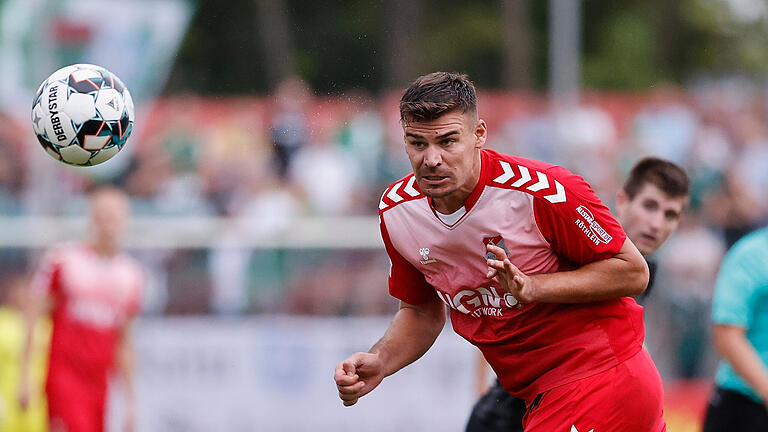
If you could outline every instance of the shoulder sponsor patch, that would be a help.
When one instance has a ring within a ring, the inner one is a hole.
[[[613,238],[608,232],[604,230],[600,224],[595,219],[591,211],[583,205],[579,205],[576,210],[580,217],[575,220],[575,223],[581,230],[594,244],[598,245],[601,243],[607,244],[611,242]]]

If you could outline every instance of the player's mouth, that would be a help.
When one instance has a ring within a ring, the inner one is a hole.
[[[649,234],[643,233],[642,235],[641,233],[641,237],[646,243],[655,244],[658,242],[657,238],[654,236]]]
[[[449,177],[445,176],[432,175],[428,175],[426,176],[422,176],[422,182],[429,186],[438,186],[443,184],[448,181]]]

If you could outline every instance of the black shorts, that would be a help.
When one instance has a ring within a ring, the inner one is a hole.
[[[715,387],[709,402],[704,423],[703,432],[741,432],[768,431],[768,412],[764,405],[741,393],[719,387]]]
[[[522,422],[526,409],[525,402],[510,395],[502,386],[497,379],[493,386],[475,404],[465,430],[469,432],[523,432]]]

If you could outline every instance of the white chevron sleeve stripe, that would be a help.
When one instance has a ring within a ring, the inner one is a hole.
[[[555,185],[556,189],[556,193],[549,195],[543,197],[552,203],[557,203],[564,202],[567,200],[565,191],[563,186],[556,180],[554,180]]]
[[[511,186],[514,187],[520,187],[524,184],[531,180],[531,176],[529,171],[527,167],[520,165],[518,165],[521,174],[521,178],[514,182]]]
[[[412,197],[415,197],[419,195],[419,192],[413,186],[415,182],[415,176],[412,176],[408,182],[403,190],[406,193]]]
[[[396,203],[403,200],[404,198],[400,195],[398,193],[399,188],[403,185],[403,181],[399,182],[393,186],[389,193],[387,193],[387,197],[391,199],[392,201]]]
[[[503,170],[503,174],[499,176],[492,181],[502,184],[506,182],[511,179],[515,175],[509,163],[505,161],[499,161],[501,166]]]
[[[549,187],[549,182],[547,176],[543,172],[536,171],[536,172],[538,178],[538,182],[528,187],[527,189],[533,192],[536,192]]]

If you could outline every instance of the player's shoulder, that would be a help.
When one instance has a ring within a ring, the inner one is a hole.
[[[768,227],[766,227],[761,229],[751,232],[740,239],[733,245],[729,254],[732,257],[761,256],[768,257]]]
[[[144,272],[143,267],[139,261],[139,260],[129,253],[122,250],[119,254],[119,262],[121,266],[135,275],[142,277]]]
[[[83,244],[75,242],[63,242],[55,245],[46,250],[44,254],[44,260],[49,261],[58,261],[82,253],[84,246]]]
[[[390,184],[384,191],[381,197],[379,205],[379,212],[380,214],[397,206],[403,203],[424,198],[426,197],[419,189],[414,173],[410,173],[404,177]]]
[[[499,153],[492,150],[484,149],[483,154],[483,162],[488,164],[487,173],[485,180],[487,186],[517,190],[524,192],[554,204],[564,202],[568,199],[568,190],[582,187],[585,183],[583,179],[560,166],[538,160]]]

